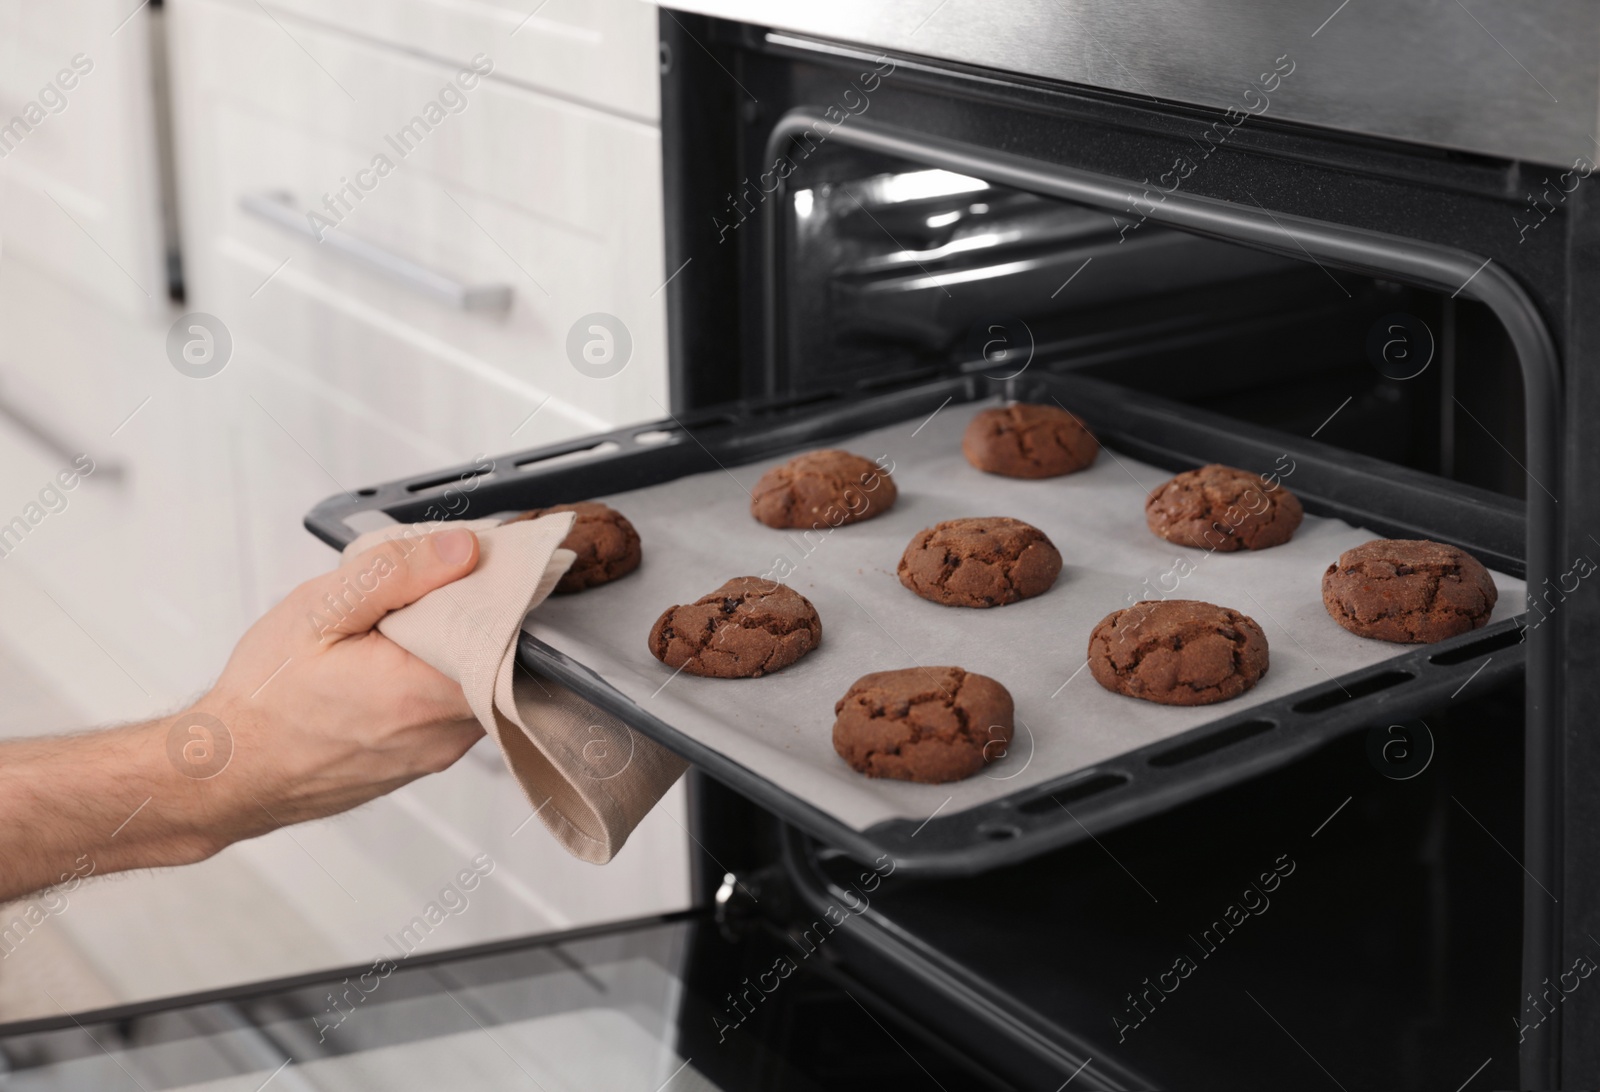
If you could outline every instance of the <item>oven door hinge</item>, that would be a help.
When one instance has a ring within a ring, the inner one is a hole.
[[[714,919],[722,935],[731,942],[766,923],[782,923],[787,919],[791,898],[789,884],[780,867],[771,866],[758,870],[736,873],[726,872],[714,898]]]

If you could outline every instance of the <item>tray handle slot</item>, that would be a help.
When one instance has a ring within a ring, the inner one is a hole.
[[[492,473],[493,467],[479,470],[468,469],[430,478],[407,483],[405,487],[408,493],[417,493],[441,486],[461,483]],[[357,495],[364,496],[375,495],[376,490],[362,489]]]
[[[1209,754],[1276,728],[1277,722],[1269,719],[1257,718],[1236,723],[1193,740],[1174,746],[1149,757],[1148,764],[1158,767],[1176,766]]]
[[[1431,664],[1442,666],[1452,666],[1522,643],[1525,639],[1526,630],[1521,625],[1499,633],[1493,634],[1438,653],[1428,658]]]
[[[1114,771],[1099,773],[1076,781],[1057,791],[1039,796],[1017,805],[1015,811],[1028,815],[1050,814],[1059,811],[1063,806],[1128,784],[1132,779],[1128,774]]]
[[[1296,703],[1292,708],[1295,713],[1319,713],[1353,700],[1373,694],[1411,680],[1416,677],[1411,671],[1393,670],[1372,675],[1352,682],[1346,686],[1337,686]]]
[[[986,822],[978,825],[977,832],[984,838],[991,841],[1003,841],[1022,836],[1022,830],[1017,825],[1001,822]]]
[[[541,471],[554,467],[613,454],[620,450],[620,445],[613,441],[608,440],[591,446],[568,452],[518,461],[514,465],[518,471]]]

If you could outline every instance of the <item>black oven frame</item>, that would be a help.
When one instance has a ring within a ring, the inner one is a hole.
[[[1171,226],[1481,300],[1493,308],[1515,343],[1523,369],[1527,439],[1526,561],[1530,593],[1557,607],[1527,635],[1523,824],[1523,986],[1531,994],[1592,947],[1600,916],[1600,874],[1584,865],[1600,854],[1600,798],[1590,790],[1600,772],[1600,736],[1577,731],[1581,711],[1600,702],[1600,604],[1594,595],[1548,596],[1570,560],[1592,548],[1600,503],[1578,487],[1600,469],[1600,434],[1580,426],[1600,405],[1595,379],[1600,310],[1579,305],[1600,289],[1600,239],[1591,184],[1563,194],[1536,235],[1525,239],[1512,219],[1561,168],[1434,149],[1262,119],[1238,128],[1223,155],[1151,216]],[[1193,146],[1193,133],[1219,119],[1215,111],[836,42],[769,35],[759,27],[663,11],[663,122],[669,271],[683,270],[667,289],[674,409],[691,410],[738,395],[771,396],[774,297],[765,270],[774,239],[745,229],[725,245],[715,228],[737,193],[771,166],[774,143],[815,118],[868,62],[894,61],[893,84],[832,133],[886,152],[1105,208],[1126,209],[1135,181]],[[1520,1045],[1522,1082],[1534,1086],[1600,1082],[1600,1036],[1572,1031],[1600,1025],[1600,997],[1577,993],[1558,1006],[1543,1030]],[[710,845],[735,859],[756,859],[735,840]]]

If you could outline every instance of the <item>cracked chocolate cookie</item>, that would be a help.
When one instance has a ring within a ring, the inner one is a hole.
[[[750,576],[733,578],[711,593],[687,605],[676,605],[663,612],[651,629],[647,643],[653,656],[668,666],[697,675],[716,678],[756,678],[791,665],[820,644],[821,624],[815,608],[805,597],[782,584]]]
[[[898,493],[891,475],[872,461],[841,450],[827,449],[803,453],[763,474],[752,493],[751,512],[756,519],[769,527],[811,529],[837,527],[873,518],[890,509]]]
[[[613,581],[637,569],[642,559],[640,537],[631,522],[619,512],[599,502],[579,502],[531,510],[513,518],[507,523],[536,519],[546,515],[565,512],[577,513],[574,525],[560,545],[574,552],[577,558],[554,588],[554,594],[571,594]]]
[[[1099,442],[1074,415],[1056,406],[1018,403],[986,409],[974,415],[963,437],[962,447],[964,455],[973,466],[985,472],[1012,477],[1034,479],[1053,477],[1080,471],[1092,465],[1099,450]]]
[[[990,678],[949,666],[905,669],[867,674],[856,681],[835,705],[834,749],[853,769],[868,776],[939,784],[968,777],[994,760],[1004,757],[1014,733],[1012,697],[1003,685]]]
[[[1303,509],[1297,498],[1280,484],[1270,484],[1259,475],[1214,463],[1179,474],[1150,493],[1144,506],[1149,529],[1161,539],[1183,546],[1227,552],[1270,548],[1287,542],[1303,520]]]
[[[1144,601],[1106,616],[1093,630],[1088,647],[1088,665],[1096,681],[1113,692],[1162,704],[1191,706],[1228,700],[1252,688],[1269,669],[1268,642],[1256,621],[1235,610],[1195,600]]]
[[[1429,643],[1485,626],[1497,601],[1497,590],[1490,574],[1479,561],[1458,548],[1426,540],[1375,540],[1347,551],[1323,573],[1322,598],[1329,615],[1344,628],[1360,636],[1399,643]]]
[[[1062,569],[1062,557],[1043,531],[1021,521],[1004,516],[949,520],[918,532],[906,549],[898,566],[899,582],[919,596],[942,605],[982,608],[1009,604],[1049,591]]]

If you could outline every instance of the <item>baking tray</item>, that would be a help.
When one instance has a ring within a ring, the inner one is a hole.
[[[417,479],[330,499],[307,516],[308,528],[336,547],[348,542],[370,512],[401,520],[476,516],[575,499],[607,498],[639,525],[647,560],[637,575],[577,597],[551,600],[531,618],[518,650],[526,666],[555,678],[807,832],[867,861],[887,855],[907,870],[960,875],[1014,862],[1162,810],[1292,760],[1344,732],[1403,722],[1520,668],[1521,506],[1504,498],[1070,374],[1043,375],[1004,389],[978,375],[932,381],[866,397],[817,400],[806,406],[754,406],[577,441]],[[967,781],[934,787],[861,778],[831,753],[832,703],[860,673],[918,664],[955,663],[1000,678],[1018,700],[1018,737],[1007,757]],[[1272,643],[1273,669],[1253,691],[1228,703],[1189,709],[1151,705],[1105,693],[1081,668],[1089,628],[1144,587],[1158,588],[1178,556],[1195,563],[1175,595],[1219,601],[1258,618]],[[1488,628],[1417,649],[1365,641],[1338,629],[1320,608],[1319,573],[1344,548],[1376,536],[1432,537],[1467,547],[1495,568],[1502,601]],[[643,637],[661,609],[702,595],[730,576],[778,573],[816,604],[824,624],[824,645],[788,670],[760,680],[709,680],[671,673],[647,654]],[[965,514],[1009,514],[1039,525],[1061,547],[1067,566],[1052,592],[1009,607],[975,612],[925,603],[899,586],[893,568],[906,541],[924,525]],[[1311,516],[1291,544],[1258,554],[1208,554],[1163,544],[1143,527],[1143,493],[1170,473],[1208,460],[1282,473]],[[893,460],[902,495],[893,510],[876,519],[806,540],[751,521],[746,492],[766,466],[825,442]],[[979,402],[1004,395],[1064,403],[1085,418],[1107,447],[1094,469],[1067,478],[1030,482],[980,475],[961,459],[958,437]]]

